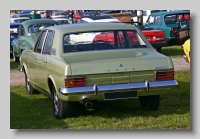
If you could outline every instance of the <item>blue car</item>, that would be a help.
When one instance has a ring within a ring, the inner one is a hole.
[[[10,55],[12,58],[13,51],[12,44],[11,44],[13,40],[18,38],[18,29],[20,25],[20,23],[10,23]]]

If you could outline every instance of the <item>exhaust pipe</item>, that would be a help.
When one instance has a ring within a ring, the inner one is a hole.
[[[86,107],[92,107],[93,105],[93,103],[89,102],[90,101],[86,98],[80,101],[80,103],[84,105]]]
[[[84,105],[86,106],[84,107],[92,107],[93,105],[94,104],[90,102],[86,102]]]

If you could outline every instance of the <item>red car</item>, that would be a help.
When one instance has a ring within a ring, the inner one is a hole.
[[[167,44],[167,43],[165,39],[165,35],[163,31],[161,30],[154,30],[150,28],[144,28],[141,26],[139,27],[142,32],[144,35],[154,48],[156,50],[159,52],[161,52],[161,48],[168,45]],[[95,36],[94,41],[100,40],[110,42],[108,43],[114,44],[113,39],[114,41],[114,34],[112,33],[109,33],[105,34],[100,34]],[[134,41],[138,40],[133,38],[137,37],[135,36],[134,35],[134,34],[130,32],[129,34],[128,32],[128,34],[132,41],[132,43],[138,43]],[[122,34],[120,34],[120,41],[124,40],[123,39]]]

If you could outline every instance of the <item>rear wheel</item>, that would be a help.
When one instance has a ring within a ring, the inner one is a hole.
[[[25,78],[26,90],[28,94],[32,94],[36,93],[36,91],[32,86],[30,83],[30,82],[25,71],[24,70]]]
[[[160,95],[155,95],[151,96],[140,96],[139,99],[140,102],[142,107],[144,107],[142,108],[149,111],[153,111],[158,110],[160,102]]]
[[[56,91],[55,87],[53,85],[52,88],[52,95],[53,107],[55,116],[60,119],[69,117],[69,109],[70,111],[69,106],[69,102],[67,101],[63,101],[59,99],[57,94]]]

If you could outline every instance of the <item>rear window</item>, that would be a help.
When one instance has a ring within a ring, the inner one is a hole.
[[[31,33],[41,32],[44,28],[51,26],[54,26],[56,24],[52,24],[47,23],[43,24],[34,24],[29,26],[28,28],[28,32]]]
[[[171,24],[176,24],[176,22],[179,22],[190,21],[190,14],[178,14],[176,15],[169,15],[165,16],[165,23],[166,25]]]
[[[115,31],[109,30],[106,31],[80,32],[79,32],[68,34],[63,35],[63,53],[77,52],[88,51],[99,51],[103,50],[120,49],[128,49],[143,48],[147,48],[150,46],[147,46],[141,37],[137,32],[136,30],[113,30]]]

